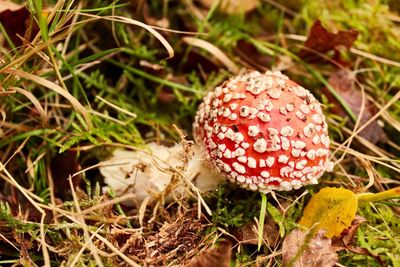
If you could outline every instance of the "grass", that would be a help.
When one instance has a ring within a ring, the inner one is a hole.
[[[6,40],[1,43],[0,88],[0,246],[0,265],[95,266],[132,265],[157,264],[165,265],[182,264],[223,238],[235,240],[231,233],[256,219],[264,224],[260,211],[270,216],[278,227],[279,237],[273,245],[263,243],[260,252],[256,246],[238,243],[234,246],[232,263],[239,265],[267,264],[281,266],[281,243],[285,235],[293,230],[311,191],[326,186],[342,186],[357,192],[380,192],[399,185],[400,126],[400,67],[399,41],[400,37],[400,10],[396,1],[358,0],[316,1],[281,1],[265,0],[249,14],[226,14],[216,5],[207,10],[191,1],[143,1],[137,4],[127,1],[27,1],[29,35],[20,35],[17,44],[3,22],[0,26],[0,34]],[[337,163],[334,173],[324,175],[320,185],[270,196],[262,202],[259,194],[246,191],[225,183],[216,192],[203,196],[212,213],[198,215],[196,200],[189,198],[171,203],[159,203],[143,209],[124,207],[121,197],[100,192],[104,181],[98,170],[98,163],[109,155],[114,148],[144,149],[146,142],[155,141],[170,144],[181,141],[180,133],[171,127],[176,125],[191,137],[191,126],[195,112],[204,94],[243,68],[279,69],[316,95],[325,105],[332,141],[332,157]],[[330,30],[354,29],[360,33],[351,51],[341,51],[341,57],[349,63],[345,66],[356,74],[358,89],[366,99],[372,99],[378,107],[377,115],[367,118],[382,125],[387,138],[374,142],[360,134],[360,129],[367,126],[368,121],[359,121],[344,97],[329,87],[328,79],[338,68],[336,63],[308,62],[298,56],[309,30],[317,18]],[[400,255],[399,200],[360,205],[358,213],[368,220],[359,227],[355,243],[368,251],[369,255],[340,251],[339,263],[348,266],[398,266]],[[192,245],[175,250],[157,243],[165,231],[176,231],[184,221],[193,227],[183,237]],[[322,88],[328,87],[346,113],[342,116],[335,113],[334,104]],[[69,173],[78,173],[68,181]]]

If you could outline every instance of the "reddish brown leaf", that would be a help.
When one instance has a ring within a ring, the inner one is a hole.
[[[300,230],[294,230],[284,238],[282,249],[283,250],[282,261],[282,266],[303,267],[327,267],[334,266],[337,262],[338,256],[332,246],[332,242],[330,238],[326,238],[324,230],[320,230],[315,237],[309,239],[306,233]]]
[[[184,266],[186,267],[230,267],[231,252],[232,246],[229,241],[222,241],[215,247],[210,248],[204,251],[197,256],[192,259],[189,263]]]
[[[343,230],[342,237],[343,243],[347,246],[351,245],[354,241],[354,237],[358,229],[361,224],[362,223],[366,221],[366,219],[361,216],[357,215],[356,215],[355,219],[354,219],[350,228],[344,231]]]
[[[355,86],[355,79],[354,75],[350,70],[346,69],[341,69],[337,71],[332,73],[328,81],[328,82],[340,95],[347,103],[353,112],[356,116],[360,113],[362,105],[362,94],[360,90]],[[377,121],[374,121],[366,127],[366,128],[358,134],[368,140],[374,144],[387,138],[382,128],[378,125]],[[378,108],[374,104],[373,102],[367,99],[365,102],[365,106],[360,123],[361,126],[370,119],[374,115],[378,112]],[[333,108],[333,112],[339,115],[344,117],[347,115],[341,106],[333,97],[329,92],[325,92],[331,102],[335,103],[335,107]],[[349,120],[348,126],[353,128],[354,123]]]
[[[26,7],[22,5],[18,5],[10,2],[11,1],[0,1],[0,22],[1,22],[14,45],[18,46],[22,44],[22,42],[18,35],[24,37],[27,31],[27,27],[30,23],[30,14]]]
[[[358,36],[358,32],[354,30],[340,31],[336,34],[327,31],[322,25],[320,20],[316,20],[311,29],[308,37],[304,45],[305,46],[300,53],[300,57],[308,61],[314,61],[317,59],[322,59],[314,52],[325,53],[334,50],[336,54],[336,58],[340,63],[339,52],[339,47],[345,47],[349,50]]]
[[[360,247],[356,245],[355,244],[355,236],[359,227],[362,223],[366,221],[362,216],[356,215],[355,219],[353,221],[351,227],[343,231],[340,237],[334,239],[333,242],[332,246],[334,247],[336,251],[345,250],[345,249],[352,252],[353,253],[371,256],[377,260],[377,262],[381,263],[382,267],[384,264],[382,260],[379,255],[376,255],[371,253],[365,248]]]

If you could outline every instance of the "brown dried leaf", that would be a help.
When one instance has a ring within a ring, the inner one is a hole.
[[[282,266],[303,267],[327,267],[334,266],[338,260],[338,256],[332,246],[332,239],[324,237],[325,232],[321,230],[312,238],[310,240],[306,233],[300,230],[294,230],[284,238],[282,249],[283,250],[282,261]]]
[[[331,74],[329,78],[328,82],[340,95],[348,104],[351,109],[356,116],[360,113],[362,105],[362,93],[355,86],[355,79],[354,75],[350,70],[346,69],[340,69]],[[374,121],[358,134],[372,143],[376,144],[378,142],[386,139],[386,135],[382,128],[378,125],[377,121]],[[370,119],[374,115],[378,112],[378,108],[374,105],[372,101],[366,99],[364,109],[360,123],[361,126]],[[327,95],[330,101],[336,104],[332,111],[340,116],[346,116],[346,113],[341,106],[328,92]],[[353,122],[349,121],[348,125],[351,127],[355,126]]]
[[[361,216],[357,215],[356,216],[352,223],[351,227],[343,231],[340,237],[334,239],[333,242],[332,246],[334,247],[336,251],[345,250],[345,249],[357,254],[366,255],[370,256],[374,258],[379,262],[380,262],[382,266],[384,266],[383,262],[379,255],[375,255],[371,253],[368,249],[354,245],[355,243],[355,236],[359,227],[362,223],[366,221],[366,219]]]
[[[254,222],[251,222],[238,229],[234,234],[237,240],[244,244],[258,245],[258,231]],[[279,229],[277,225],[274,221],[271,216],[266,216],[264,225],[263,234],[263,239],[266,243],[266,244],[270,246],[274,246],[279,236]]]
[[[23,36],[24,37],[26,33],[30,23],[30,14],[26,7],[22,5],[15,4],[10,1],[0,1],[0,21],[4,27],[7,33],[14,44],[14,45],[18,46],[22,44],[21,39],[17,35]]]
[[[362,217],[358,215],[357,214],[351,225],[348,229],[345,229],[342,233],[340,237],[334,239],[333,244],[333,245],[336,249],[336,251],[347,249],[356,253],[364,254],[368,254],[369,253],[363,253],[365,252],[363,248],[357,247],[358,248],[351,246],[354,242],[354,238],[357,231],[361,223],[365,222],[366,220]],[[352,249],[354,248],[355,250]]]
[[[352,223],[351,227],[343,231],[342,235],[342,239],[345,246],[347,246],[351,245],[354,241],[354,237],[358,229],[361,224],[362,223],[366,221],[366,219],[361,216],[357,215],[356,216]]]
[[[185,267],[229,267],[230,265],[232,244],[228,241],[224,240],[219,243],[216,247],[209,248],[201,253],[186,264]]]
[[[354,30],[340,31],[336,34],[327,31],[322,25],[320,20],[316,20],[311,29],[308,37],[304,45],[305,47],[300,52],[300,57],[308,61],[314,61],[321,58],[314,52],[325,53],[334,49],[338,62],[340,62],[339,53],[339,47],[344,46],[349,50],[358,36],[358,32]]]

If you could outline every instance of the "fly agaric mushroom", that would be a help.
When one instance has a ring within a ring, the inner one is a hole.
[[[327,125],[319,103],[311,93],[279,72],[267,72],[263,74],[253,71],[242,75],[236,76],[207,94],[199,108],[193,126],[193,134],[200,149],[194,146],[185,166],[181,166],[186,181],[191,181],[201,192],[214,190],[223,177],[247,189],[265,192],[273,190],[286,190],[297,189],[304,185],[317,183],[317,179],[326,171],[330,171],[334,165],[328,160],[329,152],[329,140]],[[167,186],[171,183],[173,174],[159,169],[175,169],[179,164],[185,149],[179,145],[167,147],[151,143],[148,146],[157,159],[144,152],[136,151],[132,152],[116,150],[113,157],[101,165],[100,170],[105,177],[105,182],[119,194],[129,191],[137,195],[136,203],[148,198],[153,199],[167,191]],[[173,189],[177,192],[183,192],[183,188],[178,186]]]
[[[319,103],[311,93],[279,72],[267,72],[263,74],[253,71],[242,75],[236,76],[210,92],[204,99],[196,115],[193,127],[195,141],[201,146],[207,159],[223,176],[245,188],[265,192],[273,190],[288,190],[297,189],[306,184],[315,184],[325,171],[331,169],[333,165],[328,159],[329,153],[329,139],[327,125]]]

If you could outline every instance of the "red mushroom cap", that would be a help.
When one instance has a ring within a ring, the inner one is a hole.
[[[319,103],[311,93],[279,72],[267,72],[263,74],[253,71],[230,79],[214,90],[208,93],[199,107],[193,126],[195,141],[202,146],[208,160],[229,180],[249,189],[262,191],[299,189],[303,185],[317,183],[317,179],[327,170],[332,169],[332,163],[328,161],[329,151],[329,139],[327,125]]]

